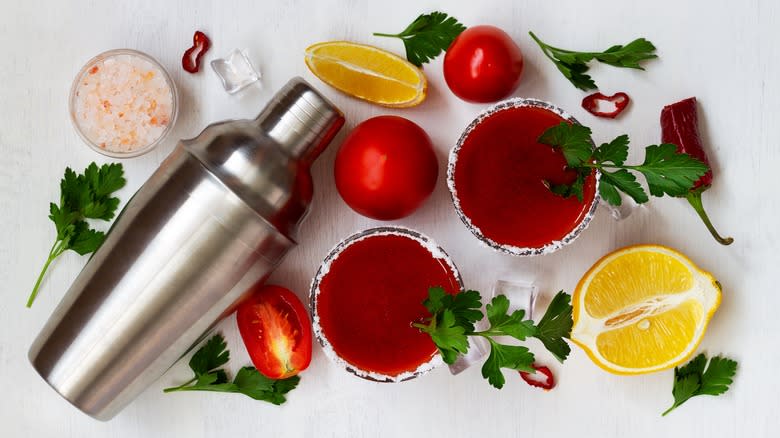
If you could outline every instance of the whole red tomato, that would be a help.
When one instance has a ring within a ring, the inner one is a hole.
[[[239,331],[252,362],[258,371],[267,377],[275,379],[283,379],[293,376],[306,369],[310,364],[312,352],[312,341],[311,324],[305,307],[295,294],[285,287],[270,286],[257,286],[250,296],[238,305],[236,316]]]
[[[355,127],[342,144],[335,161],[335,178],[337,189],[346,203],[355,211],[365,216],[380,220],[396,220],[410,215],[428,198],[434,189],[438,174],[438,162],[430,139],[423,129],[407,119],[396,116],[379,116],[367,120]]]
[[[462,99],[470,102],[485,103],[495,102],[511,95],[519,84],[523,69],[523,58],[520,49],[507,33],[493,26],[482,25],[468,28],[457,37],[446,51],[443,67],[445,80],[453,93]]]

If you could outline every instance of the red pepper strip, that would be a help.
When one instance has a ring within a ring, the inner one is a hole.
[[[618,92],[611,96],[606,96],[599,92],[598,92],[585,97],[582,101],[582,107],[595,116],[614,119],[616,117],[628,106],[630,99],[626,93],[622,92]],[[599,110],[599,103],[602,102],[610,103],[614,106],[614,110],[609,112]]]
[[[193,37],[193,46],[186,50],[182,58],[182,66],[184,70],[190,73],[195,73],[199,71],[201,59],[205,53],[209,50],[211,43],[208,37],[202,31],[196,31]]]
[[[687,154],[703,162],[709,166],[709,161],[702,144],[699,133],[696,100],[695,96],[676,103],[665,106],[661,113],[662,142],[676,145],[678,152]],[[714,238],[723,245],[728,245],[733,242],[733,238],[720,236],[708,217],[703,207],[702,200],[702,193],[710,188],[713,178],[711,167],[708,172],[699,179],[685,197],[700,217]]]
[[[555,383],[554,376],[548,367],[534,364],[532,366],[536,371],[536,373],[530,373],[522,371],[519,372],[524,381],[531,386],[541,388],[547,391],[555,387]],[[545,376],[545,380],[540,380],[534,377],[540,373]]]

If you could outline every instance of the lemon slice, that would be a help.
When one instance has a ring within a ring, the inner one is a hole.
[[[343,41],[316,43],[305,50],[305,61],[309,69],[320,79],[331,86],[349,95],[388,107],[411,107],[419,104],[425,99],[427,92],[427,80],[421,70],[397,55],[375,47]]]
[[[701,270],[686,256],[670,248],[657,245],[637,245],[617,250],[600,259],[580,281],[573,295],[573,319],[572,340],[583,348],[597,365],[610,372],[618,374],[640,374],[671,368],[686,360],[696,349],[713,314],[720,304],[721,296],[720,285],[710,273]]]

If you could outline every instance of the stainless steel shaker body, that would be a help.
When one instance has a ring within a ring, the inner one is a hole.
[[[180,142],[172,153],[126,205],[101,246],[81,272],[31,347],[29,358],[34,368],[54,389],[82,411],[102,421],[111,418],[185,354],[221,317],[227,314],[253,284],[266,278],[295,244],[295,233],[311,202],[312,186],[309,165],[333,138],[345,121],[340,111],[298,77],[284,86],[255,120],[221,122],[208,127],[195,139]]]

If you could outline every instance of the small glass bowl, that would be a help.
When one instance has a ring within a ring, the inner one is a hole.
[[[351,235],[336,245],[329,253],[320,266],[312,282],[310,293],[310,313],[313,325],[313,333],[322,347],[325,354],[332,362],[354,375],[370,381],[385,383],[392,383],[406,381],[418,377],[443,364],[440,354],[436,353],[427,361],[419,365],[415,370],[406,372],[393,376],[361,369],[348,362],[337,353],[326,336],[320,323],[320,318],[318,314],[317,300],[320,293],[320,283],[329,272],[333,261],[344,251],[353,244],[365,239],[386,235],[399,235],[416,241],[429,250],[435,250],[436,256],[432,251],[432,257],[443,260],[454,276],[461,291],[464,286],[459,271],[446,252],[428,237],[414,230],[397,226],[387,226],[368,229]]]
[[[580,124],[577,120],[562,109],[548,102],[531,98],[521,98],[517,97],[502,101],[486,109],[475,118],[466,128],[449,154],[447,173],[447,184],[457,215],[475,237],[481,242],[492,249],[508,254],[518,256],[534,256],[552,253],[573,242],[590,223],[600,202],[598,187],[601,174],[597,169],[595,175],[595,194],[592,202],[581,221],[567,234],[560,240],[550,242],[540,247],[522,247],[498,242],[486,236],[482,232],[463,211],[460,202],[455,184],[455,171],[460,150],[472,131],[478,127],[482,122],[498,112],[512,108],[529,107],[535,107],[549,111],[574,124]]]
[[[175,123],[178,115],[178,93],[174,82],[167,71],[157,60],[142,52],[131,49],[114,49],[99,54],[88,61],[75,77],[70,90],[69,101],[69,110],[71,121],[77,133],[86,144],[96,152],[114,158],[130,158],[139,156],[152,150],[167,137]],[[171,113],[169,122],[157,139],[150,143],[135,150],[127,152],[120,152],[107,150],[88,138],[76,115],[77,95],[80,82],[93,66],[102,61],[115,57],[124,55],[134,57],[147,61],[160,71],[171,92]]]

